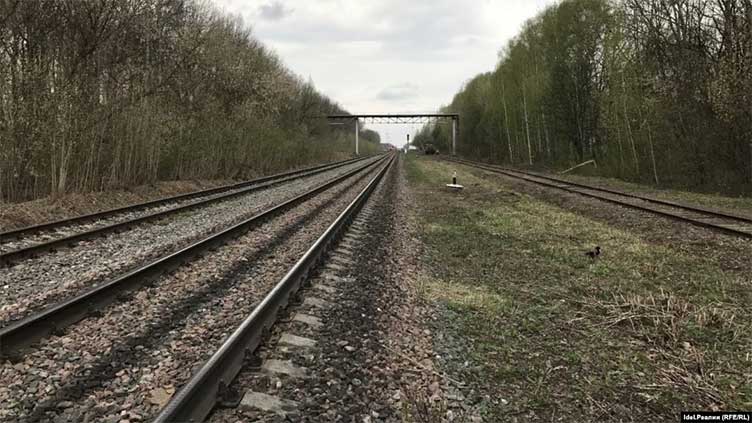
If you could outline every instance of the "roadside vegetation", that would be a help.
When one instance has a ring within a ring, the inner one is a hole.
[[[317,91],[312,82],[303,80],[288,70],[276,55],[251,35],[251,28],[238,18],[227,16],[200,0],[110,0],[88,1],[40,0],[0,0],[0,202],[28,200],[53,195],[133,186],[162,180],[243,178],[351,155],[353,126],[330,127],[319,115],[347,112]],[[378,145],[378,134],[365,129],[361,135],[363,153],[374,152]]]
[[[566,168],[593,158],[598,162],[598,174],[659,186],[672,186],[731,193],[752,193],[752,33],[752,3],[748,0],[564,0],[548,8],[526,23],[519,34],[501,50],[497,69],[471,78],[443,110],[461,113],[458,152],[466,157],[523,166]],[[450,127],[429,124],[414,137],[416,144],[433,143],[442,151],[449,151]]]
[[[407,161],[409,183],[414,194],[420,237],[425,246],[423,273],[419,279],[421,296],[439,309],[434,332],[445,367],[454,378],[468,383],[464,394],[475,395],[487,421],[675,421],[682,410],[732,410],[752,408],[752,315],[749,308],[751,279],[742,269],[722,269],[724,249],[708,254],[706,248],[652,244],[639,231],[629,232],[515,192],[497,181],[477,177],[463,167],[414,156]],[[443,186],[455,169],[466,190],[452,193]],[[584,255],[598,244],[603,254],[595,260]]]

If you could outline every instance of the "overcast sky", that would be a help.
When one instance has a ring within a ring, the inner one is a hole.
[[[212,0],[225,12],[241,16],[252,29],[256,37],[277,52],[290,69],[305,78],[311,78],[319,90],[340,104],[351,113],[412,113],[436,111],[441,105],[448,104],[464,82],[481,72],[492,70],[497,62],[499,51],[509,39],[518,33],[524,21],[534,16],[556,0],[475,0],[469,1],[421,0]],[[403,145],[406,133],[413,133],[419,126],[368,125],[382,134],[382,142]]]

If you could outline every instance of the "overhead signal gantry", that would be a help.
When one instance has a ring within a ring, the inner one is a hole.
[[[366,123],[391,124],[421,124],[451,120],[452,124],[452,155],[456,155],[456,141],[460,115],[457,113],[430,113],[428,114],[334,114],[325,116],[330,123],[337,124],[343,124],[349,121],[354,121],[355,125],[355,154],[359,155],[359,121],[362,120]]]

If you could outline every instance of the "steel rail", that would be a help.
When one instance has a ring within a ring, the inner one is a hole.
[[[624,197],[705,215],[709,218],[715,218],[731,220],[738,224],[747,225],[752,224],[752,219],[726,212],[713,210],[700,207],[667,201],[624,192],[577,183],[547,176],[542,176],[532,173],[484,164],[462,159],[443,159],[447,161],[458,163],[515,178],[547,187],[561,190],[638,210],[644,211],[707,228],[746,238],[752,238],[752,228],[748,230],[738,229],[686,216],[673,212],[634,203],[584,191],[583,189]]]
[[[746,223],[752,223],[752,217],[749,217],[731,213],[727,211],[707,208],[695,205],[687,204],[645,196],[587,184],[554,177],[536,172],[526,171],[499,166],[489,165],[491,167],[544,179],[554,182],[561,183],[586,189],[605,192],[616,195],[637,199],[656,204],[679,208],[699,213],[711,214],[711,215],[740,221]],[[456,160],[460,162],[473,162],[461,159]]]
[[[0,356],[20,356],[23,349],[52,333],[55,333],[113,302],[126,293],[153,281],[159,276],[175,269],[202,253],[217,247],[234,238],[238,237],[254,226],[326,190],[356,174],[378,166],[390,157],[386,156],[374,162],[365,164],[301,194],[258,213],[248,219],[222,230],[177,251],[166,254],[148,263],[87,290],[71,298],[62,301],[0,329]]]
[[[390,160],[306,252],[215,352],[177,393],[155,419],[154,423],[179,422],[202,422],[215,406],[221,394],[237,375],[241,368],[245,357],[259,346],[265,334],[274,323],[280,310],[285,308],[289,300],[297,291],[328,250],[339,238],[358,213],[393,163],[395,155],[391,155]]]
[[[210,195],[247,186],[266,182],[274,179],[315,170],[325,167],[340,164],[344,165],[348,163],[369,158],[363,157],[327,163],[310,167],[279,173],[241,182],[172,196],[164,197],[149,201],[73,217],[38,224],[4,231],[0,233],[0,243],[8,239],[17,239],[31,234],[64,226],[100,219],[121,213],[132,212],[140,209],[158,206],[166,203]]]
[[[312,170],[298,171],[288,174],[266,177],[264,181],[260,181],[239,190],[227,193],[153,213],[80,232],[70,235],[42,242],[0,254],[0,267],[8,266],[21,260],[35,255],[42,252],[72,245],[82,240],[117,232],[142,223],[162,218],[168,215],[184,212],[205,206],[209,204],[216,203],[264,189],[293,180],[318,174],[368,158],[363,158],[327,165],[319,166]]]

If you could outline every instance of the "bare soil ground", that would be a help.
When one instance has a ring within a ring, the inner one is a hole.
[[[421,296],[439,309],[433,337],[441,367],[454,378],[473,385],[469,400],[478,404],[486,421],[676,421],[679,411],[752,409],[752,322],[750,318],[752,242],[571,195],[565,195],[460,166],[412,156],[407,162],[408,180],[416,200],[420,238],[425,248],[419,277]],[[455,168],[465,191],[447,192],[444,185]],[[603,255],[594,261],[583,254],[596,245],[603,247]]]
[[[19,203],[6,204],[0,203],[0,232],[15,228],[97,212],[174,195],[210,188],[231,183],[227,180],[197,180],[193,181],[168,181],[126,189],[103,192],[68,194],[56,198],[50,197],[42,199]]]

